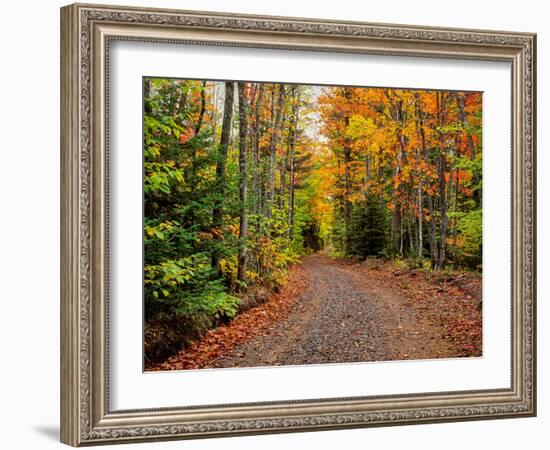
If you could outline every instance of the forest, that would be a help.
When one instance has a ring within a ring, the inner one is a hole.
[[[281,83],[144,78],[144,258],[145,364],[164,360],[180,346],[187,346],[213,327],[227,323],[265,293],[277,292],[305,255],[320,254],[345,261],[384,260],[401,267],[436,273],[455,271],[481,272],[482,254],[482,94],[478,92],[309,85]]]

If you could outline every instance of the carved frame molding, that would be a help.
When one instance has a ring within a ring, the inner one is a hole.
[[[534,416],[536,411],[535,324],[535,134],[536,38],[534,34],[439,28],[228,14],[74,4],[61,9],[61,106],[62,224],[61,401],[61,439],[73,446],[134,441],[318,430],[336,428],[527,416]],[[107,100],[109,43],[113,40],[127,40],[269,48],[479,60],[509,61],[512,66],[512,159],[512,245],[512,384],[511,389],[314,400],[131,411],[110,411],[108,405],[108,270],[107,266],[108,244],[108,174],[108,119]]]

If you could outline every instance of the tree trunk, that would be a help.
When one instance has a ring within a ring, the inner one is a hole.
[[[151,79],[146,78],[144,82],[144,111],[145,115],[149,115],[152,111],[149,100],[151,96]]]
[[[186,182],[191,186],[195,186],[197,179],[197,149],[195,145],[190,145],[190,156],[191,164],[188,170]],[[194,135],[197,136],[200,132],[202,125],[206,108],[206,81],[203,81],[201,85],[201,93],[200,91],[201,105],[198,117],[194,129]],[[196,219],[196,207],[191,207],[189,211],[189,223],[192,228],[195,225]],[[180,107],[184,108],[185,102],[180,102]],[[196,195],[192,193],[193,199],[196,199]]]
[[[420,148],[419,146],[417,152],[419,168],[418,173],[418,187],[417,187],[418,213],[418,258],[421,259],[423,258],[423,210],[422,197],[423,179],[423,175],[422,170],[420,167],[421,157],[420,152]]]
[[[260,160],[260,147],[259,145],[261,134],[260,126],[261,108],[263,97],[264,87],[264,83],[258,83],[258,95],[255,100],[254,113],[254,118],[251,131],[253,153],[252,157],[253,165],[252,171],[253,209],[253,213],[257,214],[260,210],[261,199],[260,198],[259,180]]]
[[[214,237],[217,241],[223,240],[222,232],[223,220],[223,207],[225,192],[226,176],[225,172],[231,129],[231,123],[233,111],[234,93],[234,86],[233,82],[225,82],[224,112],[216,168],[216,174],[217,196],[213,210],[212,217],[212,226]],[[222,272],[220,262],[221,257],[219,248],[215,248],[212,253],[212,267],[222,276]]]
[[[464,95],[459,93],[455,93],[455,99],[457,103],[458,109],[458,118],[465,132],[470,152],[470,159],[473,160],[475,159],[475,149],[472,136],[468,128],[469,125],[466,118],[465,109],[465,100]]]
[[[350,199],[351,193],[351,173],[350,169],[351,157],[351,147],[345,143],[343,151],[344,159],[344,174],[345,188],[344,211],[346,234],[345,240],[345,244],[346,254],[349,254],[351,239],[351,228],[352,204]],[[346,117],[346,123],[348,120]]]
[[[291,240],[294,222],[294,196],[295,174],[295,154],[297,135],[297,131],[299,107],[298,103],[300,99],[299,93],[297,93],[293,110],[294,121],[292,131],[292,138],[290,152],[290,163],[289,196],[289,208],[288,221],[287,238]]]
[[[194,132],[195,136],[199,134],[202,125],[205,112],[206,108],[206,81],[203,81],[200,96],[201,94],[201,106],[197,122],[195,126]]]
[[[412,214],[408,213],[406,218],[407,222],[407,228],[409,243],[409,247],[411,258],[414,254],[414,242],[411,223],[412,221],[411,215]]]
[[[401,206],[399,214],[400,228],[399,227],[400,231],[399,242],[400,242],[399,251],[400,256],[403,256],[403,207]]]
[[[238,89],[239,119],[239,186],[240,212],[239,243],[237,280],[242,283],[246,283],[247,251],[247,229],[248,225],[247,208],[247,149],[246,151],[248,129],[247,118],[248,111],[245,95],[245,82],[238,82]]]
[[[436,233],[436,227],[433,200],[431,193],[427,192],[427,200],[430,217],[429,224],[429,234],[430,252],[432,268],[437,267],[438,251]],[[423,158],[426,165],[429,165],[429,157],[426,142],[426,138],[424,129],[423,114],[419,104],[417,102],[416,113],[417,111],[418,129],[420,134]]]
[[[344,163],[344,170],[345,196],[343,205],[344,207],[345,235],[345,254],[349,256],[351,240],[352,204],[350,199],[352,191],[351,178],[351,168],[350,166],[352,149],[348,138],[344,137],[343,149]],[[343,88],[343,94],[346,101],[351,102],[352,100],[352,90],[349,88]],[[348,129],[350,117],[346,114],[344,120],[345,130]]]
[[[447,160],[445,152],[445,145],[443,132],[439,130],[440,151],[437,168],[439,184],[440,225],[439,252],[436,269],[441,270],[443,269],[446,259],[446,242],[448,223],[448,207],[447,184],[445,177],[447,169]],[[445,123],[445,92],[437,92],[438,116],[438,122],[440,127],[443,127]]]
[[[439,248],[439,252],[436,269],[438,270],[442,270],[444,266],[446,258],[446,241],[448,221],[447,209],[448,205],[447,199],[445,175],[446,167],[446,159],[442,154],[439,158],[438,165],[439,190],[440,210],[440,229]]]
[[[267,217],[271,217],[274,199],[275,183],[275,170],[277,146],[281,124],[284,89],[284,85],[278,84],[279,88],[276,111],[275,110],[274,129],[271,137],[270,148],[268,178],[267,182],[268,187],[267,196]]]
[[[458,217],[455,215],[453,222],[452,237],[452,243],[451,254],[453,265],[453,269],[456,265],[457,249],[457,235]],[[459,169],[456,169],[455,181],[454,186],[454,212],[457,213],[458,211],[458,203],[459,181]]]
[[[284,205],[284,194],[286,187],[286,172],[289,161],[290,148],[292,144],[292,137],[290,133],[289,133],[287,145],[288,149],[286,153],[283,151],[280,159],[279,170],[280,176],[279,181],[280,179],[278,194],[278,207],[282,212]],[[285,126],[286,116],[283,114],[282,123],[282,127],[284,130]]]

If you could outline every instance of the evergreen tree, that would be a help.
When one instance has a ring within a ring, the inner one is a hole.
[[[355,204],[352,212],[351,225],[351,238],[349,244],[350,248],[349,250],[350,256],[355,256],[364,259],[369,256],[379,256],[384,250],[387,243],[386,231],[387,225],[387,213],[378,200],[372,196],[368,196],[366,200]]]

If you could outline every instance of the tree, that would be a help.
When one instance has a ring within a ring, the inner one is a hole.
[[[273,106],[274,108],[272,123],[273,123],[273,130],[271,134],[271,139],[269,151],[269,161],[268,184],[267,192],[266,213],[269,218],[272,214],[272,209],[274,201],[275,185],[275,173],[277,149],[283,114],[284,86],[283,84],[278,84],[278,97],[276,105]],[[275,90],[275,84],[272,91],[274,96]]]
[[[216,169],[216,177],[217,193],[212,215],[212,221],[213,231],[218,241],[222,241],[223,209],[224,199],[226,184],[226,163],[229,145],[234,97],[234,82],[225,82],[225,94],[223,120],[217,158]],[[221,253],[219,248],[215,248],[212,257],[212,266],[221,275],[222,271],[220,265],[220,261]]]
[[[425,242],[429,242],[429,254],[433,269],[440,270],[449,264],[455,265],[461,254],[459,246],[463,244],[460,220],[467,212],[481,209],[480,193],[481,171],[464,164],[466,158],[473,163],[480,153],[481,119],[481,95],[477,93],[451,93],[443,91],[419,91],[383,88],[326,88],[319,99],[323,133],[331,153],[321,161],[333,172],[329,202],[333,208],[332,231],[333,241],[343,255],[357,252],[354,246],[356,227],[352,222],[356,222],[362,209],[355,206],[373,193],[388,210],[391,216],[388,226],[389,241],[384,253],[421,260],[425,253]]]
[[[294,195],[295,179],[296,148],[296,144],[298,132],[298,124],[300,95],[297,87],[294,84],[292,92],[293,96],[292,117],[293,123],[290,132],[289,158],[288,158],[290,167],[288,193],[289,198],[288,203],[289,212],[288,213],[288,225],[287,238],[290,239],[294,223],[294,211],[295,199]],[[285,162],[285,168],[286,166],[286,160]]]
[[[365,200],[355,203],[353,208],[349,248],[349,254],[363,259],[370,256],[381,256],[386,247],[387,243],[386,231],[387,227],[387,219],[385,210],[380,204],[374,196],[370,195]]]
[[[247,117],[248,111],[245,93],[246,83],[239,81],[238,86],[239,120],[239,173],[240,177],[239,184],[240,214],[239,239],[238,268],[237,279],[241,284],[246,283],[247,251],[247,243],[246,245],[248,223],[247,208],[247,142],[248,124]]]

